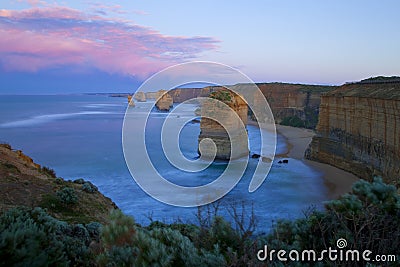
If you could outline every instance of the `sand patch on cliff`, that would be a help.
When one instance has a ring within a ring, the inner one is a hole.
[[[351,188],[354,182],[358,180],[359,178],[352,174],[337,168],[330,165],[308,160],[304,159],[304,153],[316,132],[306,129],[292,127],[288,126],[276,125],[277,133],[285,137],[287,145],[287,151],[276,155],[277,158],[284,157],[292,158],[302,160],[307,165],[316,170],[321,174],[328,189],[329,198],[335,198],[351,191]]]

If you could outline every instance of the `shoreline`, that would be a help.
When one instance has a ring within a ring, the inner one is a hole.
[[[304,158],[304,153],[316,132],[308,129],[291,127],[290,126],[276,125],[276,129],[277,133],[284,137],[286,144],[286,152],[275,155],[275,158],[291,158],[303,161],[306,165],[319,172],[327,188],[329,199],[335,199],[342,195],[351,191],[353,183],[359,180],[358,177],[350,173],[327,164],[308,160]]]

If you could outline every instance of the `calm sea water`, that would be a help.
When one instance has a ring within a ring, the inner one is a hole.
[[[54,169],[58,176],[68,179],[84,178],[94,183],[102,193],[109,197],[126,213],[133,216],[138,223],[147,224],[149,214],[153,219],[169,222],[178,219],[195,222],[196,208],[179,208],[160,203],[144,193],[134,181],[130,174],[123,157],[121,137],[123,119],[127,103],[126,99],[95,95],[59,95],[57,96],[0,96],[0,141],[9,143],[16,149],[21,149],[36,162]],[[274,164],[267,178],[259,189],[252,194],[247,191],[252,174],[258,160],[250,159],[245,175],[234,189],[221,200],[221,214],[230,220],[229,214],[223,210],[233,203],[245,203],[248,210],[253,206],[259,225],[259,231],[268,231],[273,221],[282,218],[294,218],[301,217],[304,211],[311,206],[321,207],[323,201],[327,199],[327,190],[319,173],[305,165],[302,161],[291,159],[287,165]],[[153,162],[157,163],[164,174],[178,184],[187,185],[208,183],[217,177],[224,169],[224,164],[214,164],[201,173],[186,173],[167,165],[159,144],[161,126],[167,114],[154,111],[151,115],[146,132],[146,137],[154,141],[147,148]],[[183,154],[189,158],[195,158],[197,154],[197,139],[199,132],[199,124],[189,122],[180,134],[180,144]],[[250,148],[253,153],[259,151],[260,145],[258,128],[248,125]],[[278,150],[284,149],[284,143],[278,138]],[[138,113],[142,105],[152,104],[148,103],[137,103]]]

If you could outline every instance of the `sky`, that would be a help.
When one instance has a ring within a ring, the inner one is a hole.
[[[32,94],[94,92],[132,92],[147,78],[166,67],[195,60],[219,62],[237,68],[256,82],[280,82],[322,84],[340,84],[380,75],[391,76],[400,74],[400,36],[399,32],[400,18],[400,1],[341,0],[313,1],[309,0],[253,1],[168,1],[140,0],[88,1],[2,0],[0,8],[0,94]]]

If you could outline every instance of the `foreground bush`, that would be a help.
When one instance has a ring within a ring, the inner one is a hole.
[[[69,187],[65,187],[62,189],[57,191],[56,194],[60,201],[62,203],[67,206],[75,204],[78,202],[78,198],[76,193],[74,189]]]
[[[307,214],[305,218],[292,221],[285,220],[278,223],[272,233],[264,241],[270,248],[290,250],[294,249],[299,251],[310,249],[321,251],[329,247],[337,248],[336,241],[341,238],[346,239],[347,243],[346,249],[362,251],[369,250],[374,253],[369,257],[374,259],[374,255],[397,255],[397,264],[400,264],[400,197],[395,186],[384,184],[380,178],[375,178],[372,183],[361,180],[353,185],[352,192],[343,196],[336,200],[326,203],[326,211],[313,211]],[[342,262],[341,265],[355,265],[355,262]],[[362,262],[358,262],[362,267],[366,264]],[[323,264],[334,264],[328,261]]]
[[[189,239],[178,231],[167,227],[153,227],[148,229],[137,226],[132,218],[123,214],[119,210],[115,210],[111,215],[111,219],[109,224],[103,227],[101,235],[101,240],[99,253],[97,259],[97,263],[101,266],[223,266],[225,262],[224,258],[219,252],[217,247],[211,252],[201,249],[197,249]]]
[[[384,183],[378,178],[371,183],[362,180],[354,184],[352,192],[343,196],[337,200],[327,202],[325,211],[310,211],[304,218],[292,221],[284,220],[277,223],[270,235],[254,236],[254,221],[251,214],[248,219],[234,207],[231,212],[233,225],[214,212],[206,211],[207,217],[199,213],[199,225],[178,223],[170,224],[153,222],[145,228],[135,223],[134,219],[117,210],[110,214],[109,223],[103,226],[98,223],[91,223],[86,225],[66,223],[53,218],[40,208],[30,209],[13,209],[0,215],[0,266],[54,266],[220,266],[283,266],[282,262],[275,260],[263,262],[257,260],[257,252],[266,245],[271,249],[295,250],[299,251],[312,249],[320,252],[329,247],[336,248],[336,242],[340,237],[347,240],[346,249],[369,250],[375,255],[397,255],[397,262],[388,263],[389,266],[400,266],[400,195],[395,187]],[[288,262],[289,266],[342,266],[367,265],[363,262],[330,262],[326,260],[319,262]]]
[[[75,265],[83,266],[90,265],[91,259],[91,254],[89,248],[90,243],[100,234],[92,227],[89,232],[85,226],[79,224],[75,225],[71,225],[53,218],[40,208],[28,209],[22,207],[17,209],[12,209],[2,214],[0,218],[0,266],[71,266]]]

